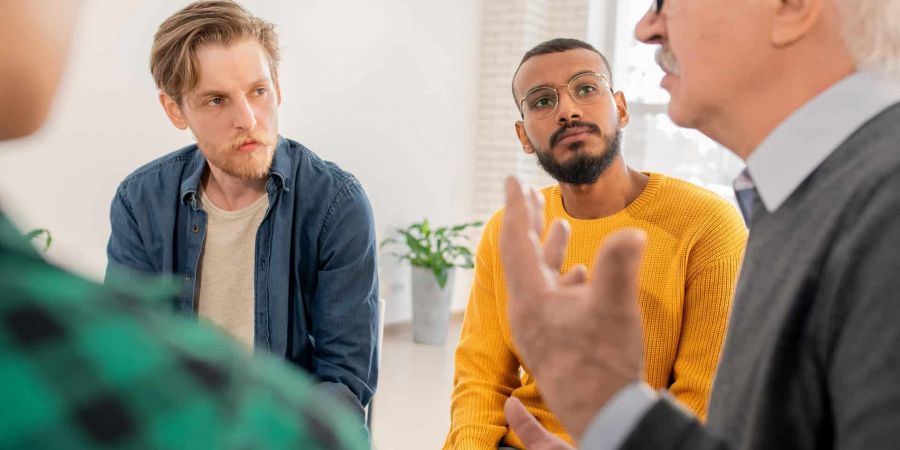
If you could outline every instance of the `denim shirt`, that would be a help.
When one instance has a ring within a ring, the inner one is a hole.
[[[257,232],[255,250],[255,348],[284,358],[313,374],[329,389],[351,402],[360,414],[374,393],[377,380],[376,347],[378,289],[374,221],[369,201],[359,182],[352,175],[323,160],[301,144],[279,137],[266,187],[270,205]],[[194,316],[198,287],[196,279],[206,231],[207,217],[199,202],[200,179],[207,168],[206,160],[195,144],[158,159],[136,170],[121,183],[112,202],[110,217],[112,230],[108,245],[107,278],[131,271],[175,275],[183,279],[183,288],[174,308],[179,311]]]

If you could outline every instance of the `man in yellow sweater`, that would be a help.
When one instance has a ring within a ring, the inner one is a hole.
[[[560,183],[543,189],[544,213],[532,219],[543,222],[545,231],[556,218],[568,221],[571,237],[561,272],[580,278],[590,272],[592,260],[605,237],[622,228],[641,228],[649,237],[640,273],[639,298],[644,333],[645,381],[656,389],[666,389],[702,420],[725,332],[735,283],[746,241],[746,229],[734,207],[716,195],[689,183],[655,173],[641,173],[627,166],[619,150],[621,131],[628,123],[627,103],[622,92],[613,92],[609,65],[603,55],[586,42],[570,39],[556,39],[540,44],[525,54],[513,80],[513,94],[523,118],[514,125],[524,151],[537,157],[539,164]],[[475,276],[456,358],[450,432],[444,448],[455,450],[489,450],[525,447],[516,435],[508,429],[503,409],[506,398],[515,395],[546,428],[571,444],[575,443],[541,400],[539,389],[513,348],[507,318],[507,291],[499,256],[499,232],[503,217],[502,209],[489,220],[477,250]]]

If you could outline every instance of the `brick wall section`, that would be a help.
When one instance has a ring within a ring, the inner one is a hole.
[[[487,0],[483,2],[481,64],[475,164],[474,214],[477,218],[485,220],[503,203],[502,180],[507,174],[516,174],[529,184],[543,186],[553,182],[536,164],[533,156],[524,154],[514,132],[514,122],[520,118],[510,91],[511,80],[522,55],[536,44],[555,37],[587,38],[589,5],[592,0]]]

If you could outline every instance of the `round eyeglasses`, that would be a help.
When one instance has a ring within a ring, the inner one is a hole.
[[[559,102],[559,89],[565,86],[574,102],[581,104],[592,104],[602,98],[604,88],[611,90],[610,83],[606,75],[598,73],[582,73],[570,79],[568,83],[555,87],[544,86],[535,88],[527,92],[523,98],[519,100],[519,107],[523,115],[538,119],[550,117],[557,110]]]

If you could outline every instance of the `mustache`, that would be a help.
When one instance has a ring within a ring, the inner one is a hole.
[[[264,147],[269,147],[273,144],[265,135],[259,132],[250,132],[239,136],[233,140],[229,148],[233,149],[237,149],[246,141],[250,140],[254,141]]]
[[[552,149],[562,138],[564,133],[569,129],[579,127],[587,128],[591,134],[595,134],[602,137],[602,132],[599,126],[594,123],[579,121],[572,121],[563,126],[562,126],[551,135],[549,142],[549,147]]]
[[[677,61],[671,51],[660,46],[655,53],[655,62],[666,72],[676,76],[680,75],[680,70]]]

